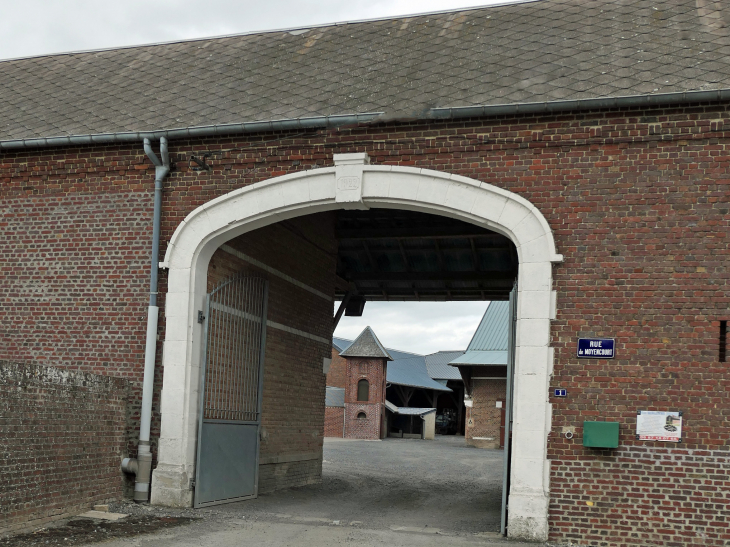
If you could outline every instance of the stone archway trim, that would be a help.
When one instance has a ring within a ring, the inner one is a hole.
[[[189,480],[194,474],[201,333],[194,319],[205,298],[208,261],[219,246],[240,234],[292,217],[335,209],[380,207],[414,210],[457,218],[495,231],[509,237],[516,246],[520,265],[516,348],[514,427],[509,522],[510,537],[546,541],[548,532],[549,464],[547,457],[547,436],[551,426],[551,409],[548,399],[549,378],[552,371],[553,353],[550,347],[550,321],[555,316],[556,301],[552,286],[552,263],[561,262],[549,224],[535,206],[517,194],[463,176],[412,167],[370,165],[366,154],[335,154],[334,166],[281,176],[230,192],[194,209],[178,227],[170,240],[162,267],[169,269],[166,309],[166,335],[163,352],[164,373],[161,406],[162,418],[158,466],[153,474],[152,503],[189,507],[193,498]]]

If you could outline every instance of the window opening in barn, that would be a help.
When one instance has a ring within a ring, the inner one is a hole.
[[[357,419],[366,419],[367,417],[365,413],[363,412],[359,412],[357,415]]]
[[[369,401],[369,381],[363,379],[358,382],[357,393],[357,401]]]

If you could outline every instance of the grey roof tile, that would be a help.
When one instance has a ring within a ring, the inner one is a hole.
[[[361,357],[384,358],[387,360],[392,360],[391,355],[384,348],[371,328],[368,325],[348,348],[339,354],[344,357]]]
[[[430,375],[426,360],[430,357],[388,348],[387,351],[393,360],[387,364],[386,380],[390,383],[440,391],[451,391],[451,389],[436,381]],[[342,356],[354,342],[343,338],[333,337],[333,346]],[[456,379],[462,379],[457,371]]]
[[[332,25],[297,32],[279,31],[110,50],[45,56],[0,62],[0,140],[123,131],[144,131],[218,124],[381,111],[388,115],[420,115],[433,106],[446,107],[618,96],[730,88],[730,16],[723,0],[704,0],[700,9],[695,0],[543,0],[529,3],[466,9],[455,12]]]

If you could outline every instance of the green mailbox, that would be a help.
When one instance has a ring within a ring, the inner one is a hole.
[[[619,445],[619,422],[591,422],[587,421],[583,423],[583,446],[587,447],[602,448],[617,448]]]

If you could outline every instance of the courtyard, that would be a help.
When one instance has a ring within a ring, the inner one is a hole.
[[[29,534],[3,544],[23,546],[37,544],[127,546],[153,545],[158,546],[238,545],[242,543],[261,545],[401,545],[492,546],[507,543],[499,534],[503,451],[478,449],[466,446],[462,436],[437,436],[435,441],[390,438],[382,441],[366,441],[325,438],[322,483],[260,495],[257,499],[199,509],[176,510],[128,502],[112,505],[110,510],[130,514],[119,522],[105,523],[107,539],[94,543],[93,534],[75,538],[73,530],[87,530],[94,525],[80,526],[78,517],[61,522],[47,531],[50,535]],[[136,534],[130,521],[141,522],[139,518],[168,520],[171,525],[148,533]],[[115,526],[125,527],[129,534],[112,532]]]
[[[321,484],[279,491],[261,496],[255,500],[218,506],[219,510],[242,515],[291,521],[317,522],[377,530],[404,530],[461,535],[499,533],[502,477],[502,451],[476,449],[465,446],[463,436],[437,436],[435,441],[389,438],[382,441],[362,441],[328,438],[324,439],[323,480]]]

